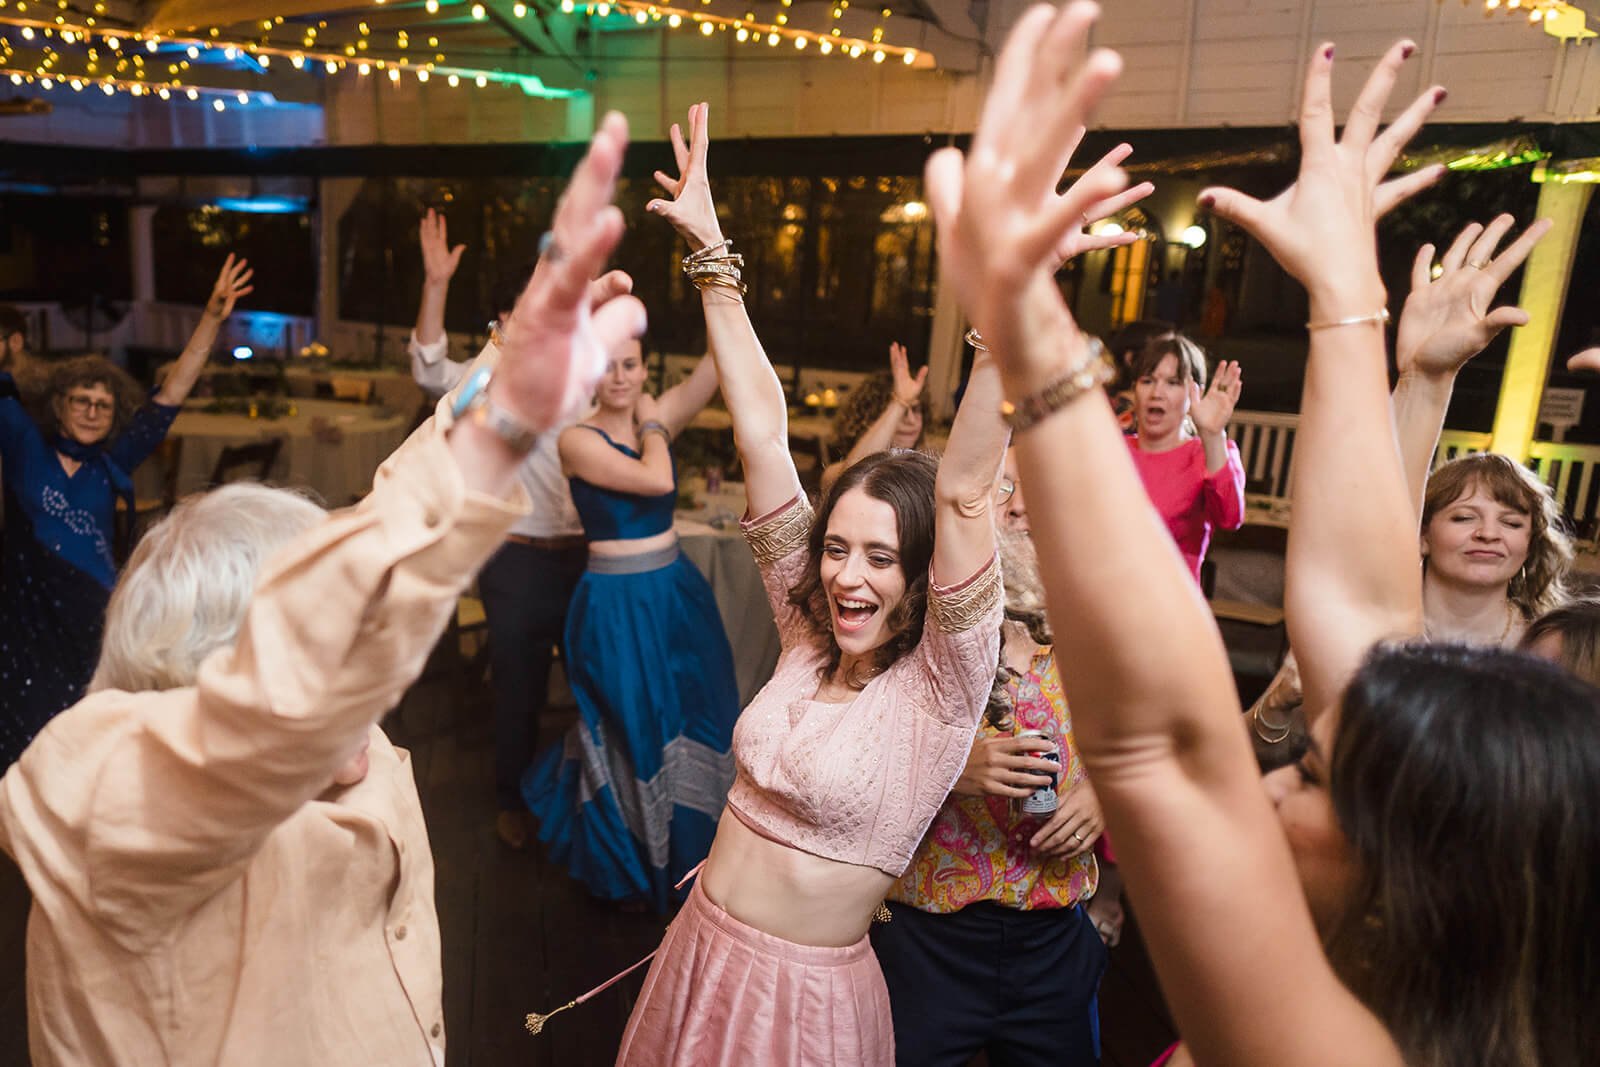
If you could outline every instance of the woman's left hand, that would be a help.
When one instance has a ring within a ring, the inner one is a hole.
[[[1094,223],[1110,218],[1153,193],[1155,186],[1148,180],[1092,204],[1081,216],[1082,225],[1069,231],[1056,248],[1058,259],[1057,272],[1072,258],[1089,251],[1102,250],[1131,244],[1140,239],[1140,233],[1125,228],[1114,234],[1094,234],[1091,228]],[[1117,145],[1084,173],[1077,181],[1089,181],[1091,188],[1098,188],[1133,153],[1132,145],[1125,143]]]
[[[1224,433],[1242,393],[1242,378],[1239,363],[1225,361],[1219,365],[1207,391],[1202,398],[1198,383],[1190,381],[1188,388],[1190,403],[1190,416],[1198,433],[1203,436]]]
[[[1060,796],[1057,811],[1030,840],[1030,847],[1046,859],[1074,858],[1090,850],[1104,829],[1104,818],[1095,792],[1088,779],[1082,779]]]
[[[233,255],[229,254],[219,274],[205,309],[206,314],[225,321],[233,310],[237,299],[253,291],[253,285],[248,284],[253,276],[253,269],[248,268],[247,260],[240,258],[236,261]]]
[[[680,174],[676,179],[659,170],[654,173],[655,180],[672,196],[672,200],[652,199],[645,209],[664,218],[691,244],[691,252],[722,241],[723,237],[709,185],[707,165],[709,104],[702,102],[690,107],[687,118],[689,137],[686,144],[682,127],[675,123],[670,127],[670,139]]]
[[[919,399],[930,368],[926,364],[913,376],[909,369],[909,360],[906,348],[897,342],[890,345],[890,359],[894,397],[908,408],[914,408]]]
[[[1527,312],[1513,306],[1490,308],[1498,291],[1553,226],[1550,220],[1541,218],[1528,227],[1517,240],[1497,256],[1494,251],[1514,223],[1512,215],[1502,214],[1485,227],[1473,222],[1464,228],[1440,260],[1438,277],[1433,276],[1434,245],[1424,244],[1414,260],[1410,290],[1400,318],[1396,338],[1396,360],[1400,377],[1414,374],[1434,378],[1449,378],[1507,327],[1522,326],[1531,320]]]

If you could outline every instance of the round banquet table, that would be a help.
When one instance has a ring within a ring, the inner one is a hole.
[[[732,651],[741,704],[746,706],[773,674],[781,650],[778,633],[755,559],[739,528],[737,521],[745,506],[742,483],[725,483],[723,492],[707,497],[700,478],[685,478],[683,488],[693,490],[699,507],[678,513],[674,524],[683,554],[696,565],[711,586]]]
[[[295,413],[275,419],[253,418],[240,414],[207,414],[201,410],[213,401],[201,399],[188,400],[169,433],[183,440],[176,487],[179,496],[207,488],[222,448],[283,437],[285,442],[266,479],[274,484],[311,489],[330,507],[343,507],[368,492],[377,467],[407,436],[411,414],[395,414],[385,409],[336,401],[296,398],[291,401]],[[156,462],[146,462],[134,475],[139,496],[159,497],[161,470]]]

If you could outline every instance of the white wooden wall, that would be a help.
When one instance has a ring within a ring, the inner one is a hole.
[[[964,0],[928,0],[951,33],[911,19],[891,18],[885,40],[931,51],[939,66],[928,70],[791,48],[737,43],[732,32],[700,33],[658,25],[596,35],[588,53],[520,64],[553,86],[587,88],[593,95],[567,101],[532,98],[511,87],[459,87],[358,75],[353,68],[331,77],[274,70],[264,87],[314,106],[213,111],[205,101],[193,104],[54,91],[55,115],[6,118],[0,125],[0,139],[123,146],[216,146],[316,144],[515,142],[582,139],[599,113],[615,108],[631,116],[638,139],[655,139],[697,99],[713,102],[713,135],[760,137],[959,133],[971,130],[991,69],[971,39],[979,34]],[[1335,88],[1342,109],[1354,97],[1365,65],[1401,35],[1417,40],[1421,54],[1408,65],[1396,101],[1437,80],[1451,90],[1437,120],[1463,122],[1593,120],[1600,105],[1600,67],[1595,44],[1562,43],[1517,17],[1484,18],[1480,0],[1150,0],[1107,0],[1096,41],[1121,51],[1128,71],[1096,119],[1109,128],[1278,126],[1294,118],[1303,60],[1320,40],[1335,40],[1343,66]],[[1025,0],[993,0],[986,38],[993,50],[1025,6]],[[766,18],[775,0],[762,0],[751,9]],[[800,26],[809,6],[791,8]]]

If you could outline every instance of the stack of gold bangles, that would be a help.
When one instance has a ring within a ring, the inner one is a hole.
[[[728,290],[741,297],[746,293],[747,287],[742,281],[743,256],[731,252],[731,240],[724,240],[705,247],[685,257],[681,264],[683,272],[697,288],[703,291],[713,288]]]

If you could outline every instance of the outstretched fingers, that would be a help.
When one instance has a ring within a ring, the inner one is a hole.
[[[1433,262],[1436,250],[1432,243],[1426,243],[1419,248],[1414,258],[1410,276],[1410,289],[1414,292],[1422,289],[1431,283]]]
[[[1385,181],[1374,190],[1372,200],[1374,213],[1380,217],[1386,214],[1395,207],[1438,182],[1448,170],[1441,164],[1435,164],[1406,175]]]
[[[1370,73],[1353,107],[1345,127],[1341,144],[1364,154],[1376,138],[1383,110],[1392,92],[1402,65],[1415,51],[1415,44],[1408,39],[1393,43]],[[1387,161],[1380,172],[1387,169]]]
[[[1458,270],[1466,263],[1468,252],[1483,230],[1482,225],[1474,221],[1466,225],[1457,236],[1441,258],[1440,264],[1443,272],[1450,273]]]
[[[1552,219],[1545,218],[1537,220],[1532,224],[1486,268],[1486,273],[1493,277],[1497,287],[1501,285],[1524,263],[1535,247],[1550,231],[1553,226]]]
[[[1057,17],[1055,7],[1041,3],[1030,7],[1018,21],[1003,47],[995,68],[995,79],[986,98],[971,148],[975,157],[981,157],[985,151],[1001,151],[1004,147],[995,143],[1001,132],[1009,127],[1011,118],[1023,104],[1029,89],[1029,79],[1032,63],[1024,60]]]
[[[1335,147],[1333,112],[1331,94],[1331,78],[1334,50],[1333,44],[1327,43],[1318,46],[1308,67],[1303,87],[1298,126],[1302,153],[1307,162],[1320,162],[1332,153]]]
[[[620,169],[622,154],[627,142],[627,123],[620,114],[613,112],[606,116],[561,198],[552,223],[553,247],[541,259],[530,289],[536,289],[545,311],[575,311],[586,295],[589,284],[621,238],[624,227],[621,211],[610,204]],[[543,274],[546,285],[537,285]]]
[[[1375,182],[1380,181],[1393,165],[1399,154],[1425,123],[1447,94],[1442,86],[1433,86],[1423,92],[1379,135],[1373,140],[1367,154],[1370,179]]]

